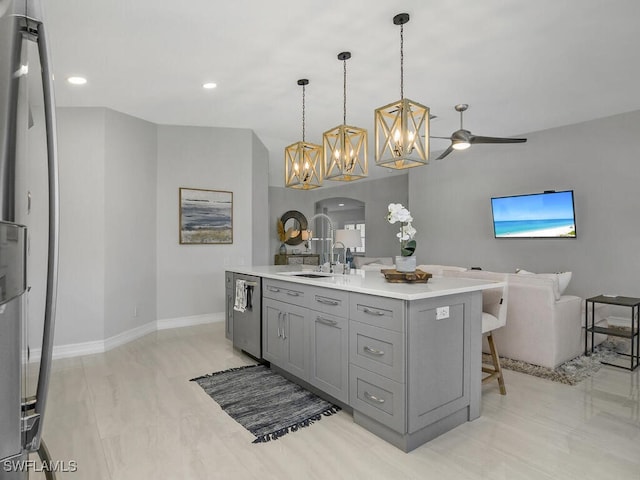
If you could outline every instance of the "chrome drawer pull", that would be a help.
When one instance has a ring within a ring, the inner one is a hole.
[[[316,301],[323,304],[329,305],[336,306],[340,304],[340,302],[338,301],[326,299],[322,297],[316,297]]]
[[[378,350],[368,346],[364,346],[363,350],[368,353],[375,355],[381,356],[385,354],[385,352],[380,350]]]
[[[287,294],[291,296],[299,296],[301,295],[297,292],[293,291],[287,291]]]
[[[318,316],[317,319],[317,321],[323,324],[330,326],[335,326],[339,323],[338,322],[330,319],[328,319]]]
[[[367,307],[363,307],[363,312],[371,315],[383,316],[384,314],[385,313],[377,310],[372,310]]]
[[[366,391],[364,393],[365,397],[371,400],[380,404],[386,403],[384,399],[381,399],[373,395]]]
[[[280,289],[275,287],[269,286],[268,285],[267,289],[272,292],[280,292]]]
[[[277,330],[278,338],[282,338],[281,328],[282,318],[282,312],[279,312],[278,315],[278,326]]]

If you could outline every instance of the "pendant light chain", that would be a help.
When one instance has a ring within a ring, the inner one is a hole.
[[[401,75],[400,84],[400,96],[401,100],[404,99],[404,88],[403,79],[404,75],[403,68],[403,63],[404,59],[403,48],[404,41],[403,34],[403,24],[401,24],[400,27],[400,77]]]
[[[347,74],[346,59],[344,59],[343,62],[343,125],[346,125],[346,118],[347,90],[346,85],[347,87]]]
[[[302,142],[305,143],[305,86],[303,83],[302,88]]]

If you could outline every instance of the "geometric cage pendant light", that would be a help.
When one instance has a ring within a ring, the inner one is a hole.
[[[313,189],[321,186],[323,178],[322,149],[322,145],[307,143],[305,140],[305,88],[309,83],[309,79],[301,79],[296,83],[302,87],[302,141],[292,144],[285,148],[285,186],[291,188],[306,190]]]
[[[346,62],[351,56],[351,52],[341,52],[337,58],[343,62],[343,124],[323,133],[324,169],[326,179],[344,181],[353,181],[366,177],[368,168],[367,162],[368,138],[366,129],[346,125],[346,91],[347,73]]]
[[[403,45],[404,47],[403,27],[409,20],[409,14],[401,13],[393,17],[393,23],[400,26],[400,100],[379,108],[375,110],[375,161],[378,166],[397,169],[404,169],[428,164],[429,158],[429,123],[430,117],[429,108],[423,105],[404,98],[404,72],[403,68],[404,58]]]

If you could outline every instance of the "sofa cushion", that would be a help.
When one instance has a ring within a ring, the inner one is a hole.
[[[424,264],[422,265],[418,265],[417,268],[418,269],[431,274],[435,276],[443,276],[443,271],[452,271],[463,272],[469,270],[465,267],[461,267],[444,265],[436,265]]]
[[[525,269],[516,268],[516,274],[521,275],[534,275],[540,278],[549,278],[553,281],[554,295],[557,301],[563,295],[572,277],[572,272],[546,273],[538,274],[524,270]]]
[[[361,269],[364,265],[375,264],[379,264],[387,266],[393,266],[393,259],[390,257],[374,257],[358,256],[354,256],[353,261],[355,269]]]
[[[390,265],[379,263],[369,263],[361,266],[360,269],[366,271],[380,271],[383,269],[391,269],[395,268],[395,265]]]

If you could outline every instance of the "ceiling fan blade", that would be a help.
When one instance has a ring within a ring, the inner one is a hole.
[[[451,137],[434,136],[429,136],[429,138],[443,139],[450,140],[451,140]]]
[[[450,145],[440,156],[436,158],[436,160],[440,160],[447,156],[449,154],[454,150],[452,146]]]
[[[509,138],[493,137],[479,136],[471,135],[469,142],[472,144],[482,144],[480,143],[489,144],[493,143],[496,144],[519,143],[527,142],[527,138]]]

